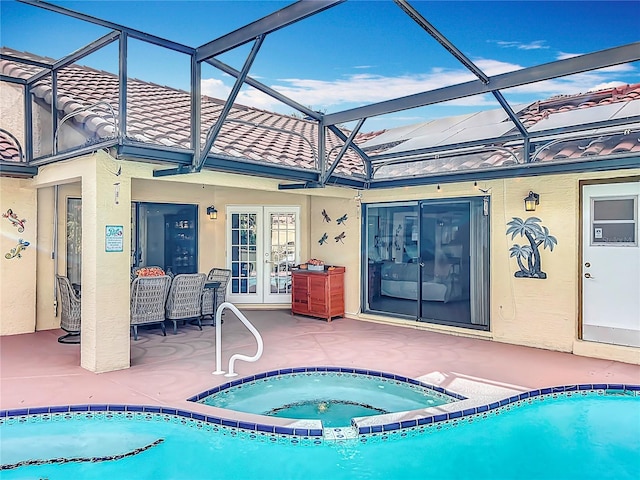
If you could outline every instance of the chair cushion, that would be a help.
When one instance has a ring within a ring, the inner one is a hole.
[[[144,277],[150,277],[161,276],[165,275],[165,273],[162,268],[156,267],[143,267],[139,269],[136,271],[137,276]]]

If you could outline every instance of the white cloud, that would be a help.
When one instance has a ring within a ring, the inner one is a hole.
[[[213,78],[208,78],[206,79],[202,79],[201,84],[201,93],[214,98],[225,99],[227,98],[231,90],[231,87],[225,85],[222,80],[217,79]]]
[[[546,49],[551,48],[546,44],[545,40],[536,40],[528,43],[524,43],[517,41],[493,41],[499,46],[505,48],[515,48],[521,50],[533,50]]]
[[[367,104],[379,102],[474,80],[475,76],[464,68],[452,69],[435,67],[424,73],[391,76],[366,73],[358,73],[332,80],[321,80],[306,78],[282,78],[269,86],[273,89],[299,103],[315,110],[326,111],[336,111]],[[637,69],[631,64],[624,64],[508,89],[504,94],[516,96],[507,98],[518,103],[542,99],[559,94],[576,94],[603,88],[608,85],[618,85],[627,83],[619,79],[621,74],[629,74]],[[291,113],[292,109],[256,89],[244,87],[236,100],[239,103],[271,111]],[[473,62],[489,76],[492,76],[521,69],[521,65],[490,59],[478,59]],[[473,107],[498,106],[492,94],[471,96],[446,103],[450,106]],[[202,82],[203,94],[225,99],[231,89],[223,81],[216,79],[207,79]],[[569,58],[577,54],[561,52],[558,58]]]
[[[556,55],[556,58],[557,60],[561,60],[576,57],[583,54],[581,53],[574,53],[560,52]]]

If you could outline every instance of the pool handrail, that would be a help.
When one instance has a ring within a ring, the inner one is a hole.
[[[224,374],[227,377],[234,377],[238,375],[234,370],[234,365],[236,360],[241,360],[249,362],[255,362],[260,358],[263,352],[263,341],[261,336],[257,330],[249,320],[230,302],[224,302],[217,307],[215,320],[216,330],[216,370],[211,374],[218,375]],[[221,343],[221,316],[225,308],[229,308],[248,329],[253,335],[257,342],[257,351],[255,355],[251,357],[241,354],[233,354],[229,360],[228,373],[221,369],[222,360]]]

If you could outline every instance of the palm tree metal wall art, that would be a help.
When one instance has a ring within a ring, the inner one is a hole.
[[[547,274],[541,270],[541,260],[539,248],[542,244],[543,249],[548,247],[551,252],[557,243],[556,238],[550,235],[547,227],[540,225],[541,221],[538,217],[530,217],[525,220],[518,217],[512,217],[511,221],[507,223],[507,230],[506,235],[511,234],[512,240],[519,235],[526,238],[530,245],[523,245],[515,244],[509,249],[510,257],[516,257],[520,270],[515,272],[514,276],[520,278],[532,278],[547,279]]]

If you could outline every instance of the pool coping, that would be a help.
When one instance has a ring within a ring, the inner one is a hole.
[[[51,414],[66,414],[96,412],[122,412],[156,414],[162,414],[191,419],[218,426],[263,434],[268,434],[289,437],[323,438],[325,428],[295,428],[236,420],[173,408],[145,405],[105,404],[84,404],[82,405],[67,405],[0,410],[0,426],[7,418]],[[531,390],[486,404],[455,411],[424,416],[417,418],[373,425],[358,425],[356,421],[351,424],[356,430],[358,437],[377,436],[381,434],[437,425],[445,422],[458,421],[467,417],[482,415],[505,408],[509,408],[512,404],[532,399],[560,394],[599,392],[613,394],[629,394],[640,397],[640,385],[630,384],[599,384],[577,384],[551,387]]]

